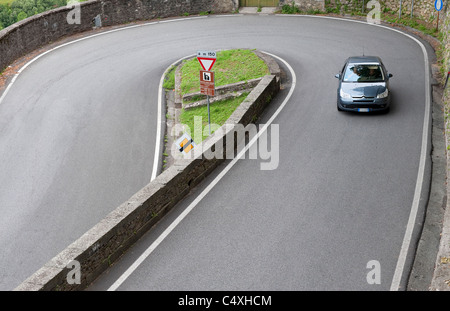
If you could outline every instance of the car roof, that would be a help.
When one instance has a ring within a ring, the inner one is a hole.
[[[351,56],[353,57],[349,57],[347,60],[348,63],[359,63],[357,64],[369,63],[373,64],[374,63],[381,64],[381,60],[379,57],[375,56]]]

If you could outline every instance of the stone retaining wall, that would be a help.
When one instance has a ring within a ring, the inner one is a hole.
[[[450,72],[450,6],[446,6],[446,10],[442,10],[440,13],[440,31],[442,35],[442,42],[443,46],[442,61],[444,68],[443,72],[446,73]],[[450,83],[448,83],[445,93],[446,102],[450,104]],[[449,0],[446,4],[448,5]]]
[[[407,0],[403,0],[401,5],[402,9],[402,14],[410,16],[411,14],[411,7],[413,12],[413,16],[420,17],[428,21],[435,19],[437,15],[437,11],[435,9],[434,4],[434,0],[413,0],[415,1]],[[380,1],[383,7],[389,8],[393,12],[397,13],[400,8],[400,0],[386,0],[384,1]]]
[[[436,262],[432,283],[429,290],[446,291],[450,291],[450,210],[450,204],[448,198],[450,198],[450,188],[447,181],[447,202],[443,226],[443,230],[441,234],[440,246]],[[445,83],[446,76],[450,73],[450,8],[447,7],[446,11],[440,13],[442,20],[440,29],[443,36],[442,41],[445,48],[442,54],[442,61],[444,68],[443,83]],[[447,150],[450,150],[450,120],[448,117],[450,114],[450,81],[448,81],[446,87],[443,91],[444,112],[445,118],[445,137]],[[447,176],[450,170],[450,153],[447,151]]]
[[[302,11],[306,12],[310,10],[319,10],[324,11],[325,7],[325,1],[323,0],[280,0],[279,2],[279,6],[288,5],[292,5],[292,2],[295,2],[295,5]]]
[[[411,12],[411,6],[413,9],[413,16],[420,17],[427,21],[434,21],[437,17],[437,12],[434,6],[434,0],[402,0],[401,3],[402,14],[405,16],[410,16]],[[342,11],[351,11],[362,12],[363,4],[365,5],[364,12],[368,13],[372,9],[367,7],[367,5],[370,0],[325,0],[325,6],[327,7],[340,9]],[[393,13],[398,14],[400,7],[400,0],[377,0],[380,4],[382,12],[386,9]]]
[[[236,3],[232,0],[107,0],[93,0],[80,3],[79,11],[80,23],[69,24],[66,18],[74,12],[75,7],[62,7],[27,18],[0,31],[0,72],[15,60],[36,49],[65,37],[93,29],[95,16],[100,16],[102,26],[118,25],[131,22],[178,16],[198,14],[202,12],[227,13],[236,11]]]
[[[237,129],[236,125],[240,123],[245,126],[255,121],[280,89],[280,80],[274,75],[269,75],[264,77],[230,117],[226,125],[222,126],[222,130],[215,131],[224,135],[214,134],[194,149],[196,155],[191,159],[181,159],[177,161],[145,187],[128,200],[113,211],[109,215],[17,287],[15,291],[81,290],[85,288],[103,272],[162,217],[197,185],[225,159],[230,141],[235,143],[229,146],[237,150],[237,143],[234,139]],[[72,271],[74,261],[80,264],[81,284],[69,284],[68,276]],[[222,157],[211,157],[220,153]]]

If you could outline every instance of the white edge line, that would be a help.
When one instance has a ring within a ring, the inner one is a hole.
[[[331,17],[319,16],[301,15],[308,17],[333,19],[342,21],[346,21],[365,24],[379,27],[400,33],[416,42],[422,50],[424,58],[425,74],[425,108],[422,137],[421,151],[418,171],[414,195],[412,204],[400,252],[391,284],[390,291],[397,291],[400,289],[402,277],[403,277],[408,251],[410,248],[412,237],[419,208],[420,201],[424,180],[426,159],[427,157],[428,143],[431,102],[430,73],[428,54],[424,45],[417,39],[411,35],[396,29],[388,27],[383,25],[367,23],[368,22],[354,20]],[[277,16],[284,16],[282,13]]]
[[[260,130],[240,152],[219,174],[195,199],[161,234],[133,263],[108,289],[107,291],[115,291],[139,266],[159,245],[177,226],[196,206],[214,187],[237,162],[256,141],[274,120],[286,105],[292,95],[296,85],[296,76],[294,71],[290,65],[284,60],[279,57],[269,53],[263,52],[279,60],[284,63],[291,73],[292,77],[292,83],[288,94],[282,103],[264,126]]]
[[[430,72],[428,54],[424,45],[416,38],[402,31],[382,25],[369,23],[362,21],[347,19],[332,17],[304,15],[294,15],[301,17],[324,18],[365,24],[367,25],[381,27],[401,34],[415,41],[421,48],[424,56],[425,76],[425,110],[422,137],[421,150],[418,172],[416,182],[415,191],[408,221],[400,252],[391,284],[390,291],[398,291],[401,285],[401,281],[404,273],[405,265],[408,253],[411,243],[412,236],[419,208],[420,199],[423,186],[428,146],[429,126],[431,103]],[[289,16],[291,15],[277,14],[277,16]]]
[[[170,65],[165,71],[161,77],[159,85],[158,97],[157,120],[157,128],[155,148],[153,168],[152,169],[151,181],[153,181],[157,176],[159,168],[160,150],[161,141],[162,123],[162,114],[163,96],[164,92],[163,85],[165,77],[172,67],[179,63],[185,59],[196,56],[193,53],[192,55],[181,58]]]
[[[425,90],[426,94],[425,101],[425,109],[420,159],[418,173],[413,201],[401,249],[390,289],[392,291],[397,291],[399,288],[405,265],[407,255],[410,245],[415,222],[416,221],[424,177],[426,157],[428,146],[428,133],[431,99],[429,79],[430,76],[428,55],[424,46],[421,42],[412,36],[403,32],[383,25],[373,24],[361,21],[349,20],[340,18],[304,15],[307,17],[336,19],[334,20],[346,21],[365,24],[379,27],[394,31],[406,36],[415,41],[421,48],[424,56],[425,74]],[[266,53],[281,60],[289,69],[293,76],[293,80],[292,87],[286,99],[263,128],[246,146],[237,157],[230,162],[226,167],[188,207],[150,246],[122,275],[107,291],[116,290],[153,251],[164,239],[208,193],[234,165],[236,162],[267,128],[285,105],[290,97],[296,84],[295,74],[289,64],[277,56]]]
[[[156,24],[190,20],[207,18],[209,16],[199,16],[197,17],[193,17],[179,18],[175,19],[144,23],[145,24],[132,25],[95,34],[75,40],[65,43],[51,49],[40,54],[28,62],[18,70],[18,71],[13,77],[0,98],[0,106],[7,95],[14,84],[19,75],[28,67],[42,57],[56,50],[72,44],[99,36],[109,34],[115,32],[126,30],[134,28],[147,26]],[[155,179],[157,174],[159,162],[159,157],[161,136],[161,130],[162,96],[161,92],[164,78],[166,71],[160,80],[158,97],[157,120],[157,129],[154,162],[152,170],[151,181]],[[182,60],[186,58],[185,57],[172,64],[169,68],[173,65]]]
[[[429,67],[428,55],[425,48],[421,42],[412,36],[396,29],[381,25],[366,23],[368,22],[333,17],[306,15],[297,15],[294,17],[301,17],[324,18],[359,23],[383,28],[397,32],[408,37],[416,42],[421,48],[424,55],[425,67],[425,80],[426,100],[421,152],[418,174],[413,202],[406,230],[391,286],[391,291],[398,290],[402,277],[408,251],[412,236],[415,220],[416,220],[424,176],[424,170],[426,159],[426,154],[428,147],[428,134],[430,102]],[[23,66],[15,75],[5,90],[0,98],[0,104],[1,104],[19,75],[23,70],[43,56],[53,51],[66,46],[72,44],[95,37],[132,28],[141,27],[155,24],[203,18],[207,18],[207,16],[201,16],[199,17],[193,17],[170,20],[171,21],[161,21],[129,26],[96,34],[82,38],[60,45],[37,56]],[[161,117],[160,113],[161,109],[158,97],[158,115],[159,123]],[[276,57],[286,64],[293,74],[292,68],[283,60],[278,57]],[[274,14],[277,16],[290,17],[290,15],[280,14]],[[160,126],[158,126],[157,131],[160,135]],[[268,125],[266,125],[261,132],[265,131]],[[285,106],[284,101],[280,108]],[[155,158],[160,158],[155,153]],[[159,150],[159,144],[155,147]],[[152,172],[152,180],[155,178]],[[234,164],[233,160],[229,165]],[[293,86],[295,85],[295,81],[293,81]],[[287,95],[290,97],[291,93]],[[275,114],[279,113],[278,110]],[[159,136],[157,132],[158,140]]]
[[[56,50],[72,44],[99,36],[109,34],[115,32],[126,30],[134,28],[147,26],[156,24],[173,22],[205,18],[209,16],[199,16],[197,17],[193,17],[179,18],[171,20],[167,20],[151,22],[136,25],[132,25],[110,30],[103,32],[95,34],[62,44],[40,54],[28,62],[23,66],[19,69],[10,82],[0,98],[0,106],[4,99],[20,74],[28,67],[33,63],[43,56]]]
[[[408,34],[402,33],[405,35],[414,40],[421,48],[424,56],[425,74],[425,108],[423,128],[421,150],[421,152],[418,173],[416,183],[414,196],[406,230],[403,241],[402,246],[392,281],[390,291],[397,291],[400,289],[400,285],[404,269],[408,251],[410,247],[413,232],[419,208],[420,201],[424,180],[426,159],[428,147],[429,127],[431,103],[430,74],[428,54],[424,45],[418,40]]]
[[[162,119],[161,115],[162,111],[162,98],[163,88],[164,78],[169,70],[172,66],[173,64],[169,66],[169,67],[163,74],[160,80],[159,87],[158,95],[157,120],[157,125],[156,140],[155,144],[154,161],[152,171],[151,180],[149,181],[153,181],[156,178],[158,170],[159,160],[160,147],[161,139],[161,135]]]
[[[228,14],[218,15],[214,15],[215,18],[224,17],[235,17],[246,16],[243,14],[237,13],[235,14]]]

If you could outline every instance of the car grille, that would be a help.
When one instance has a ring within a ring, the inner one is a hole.
[[[360,98],[361,99],[372,99],[376,97],[362,96],[353,96],[352,98],[356,99]]]
[[[344,106],[347,108],[353,108],[351,109],[356,108],[379,108],[379,106],[378,105],[370,104],[359,103],[357,104],[349,104]]]
[[[375,98],[373,97],[367,97],[364,96],[360,97],[353,97],[353,102],[356,103],[373,103]],[[363,108],[362,106],[361,108]]]

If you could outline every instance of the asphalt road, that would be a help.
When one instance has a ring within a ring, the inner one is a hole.
[[[0,150],[1,154],[0,199],[3,216],[0,221],[0,289],[12,289],[150,180],[156,132],[157,94],[160,77],[169,64],[198,50],[245,48],[255,48],[281,57],[292,67],[297,79],[292,96],[272,123],[279,125],[279,164],[275,170],[260,171],[260,160],[239,160],[136,270],[124,279],[117,290],[388,290],[392,282],[411,210],[419,167],[425,106],[424,54],[416,42],[396,32],[370,25],[338,20],[309,17],[229,15],[153,24],[112,33],[75,43],[50,53],[34,63],[21,74],[0,106]],[[394,77],[391,81],[394,103],[388,115],[357,115],[336,112],[336,75],[348,56],[361,54],[380,56]],[[118,263],[92,286],[93,290],[107,290],[165,229],[213,179],[226,166],[227,162],[148,234]],[[381,283],[372,285],[367,283],[368,261],[380,262]],[[283,65],[288,77],[286,88],[276,99],[261,121],[266,122],[286,96],[292,79],[287,66]]]

